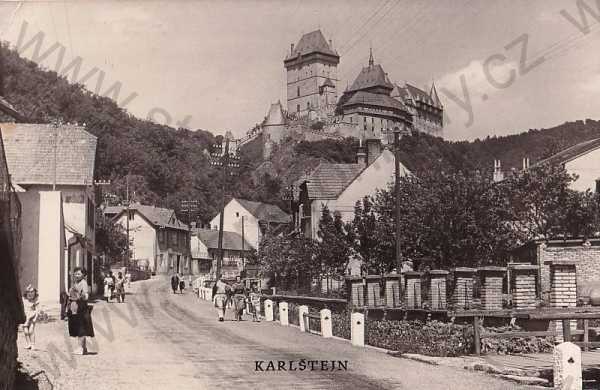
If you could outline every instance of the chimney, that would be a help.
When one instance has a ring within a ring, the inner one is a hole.
[[[494,160],[494,164],[493,181],[496,182],[502,181],[504,179],[504,175],[502,171],[501,165],[501,161],[499,160]]]
[[[330,38],[329,43],[329,45],[332,50],[333,50],[332,40]]]
[[[294,43],[291,43],[290,47],[291,47],[290,55],[291,54],[293,54],[294,48]]]
[[[524,157],[523,160],[523,171],[524,171],[528,170],[530,166],[529,159],[528,157]]]
[[[366,140],[367,152],[367,165],[371,165],[379,156],[381,154],[382,150],[381,140],[373,138],[374,139],[368,139]]]
[[[362,138],[360,138],[359,141],[359,145],[357,153],[357,163],[365,167],[367,166],[367,155],[364,148],[362,144]]]

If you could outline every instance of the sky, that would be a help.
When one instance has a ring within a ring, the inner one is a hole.
[[[448,140],[470,140],[554,126],[567,121],[600,117],[600,3],[593,0],[345,0],[131,1],[0,1],[0,40],[7,41],[22,55],[85,85],[90,90],[113,98],[134,115],[174,126],[208,130],[218,135],[230,130],[239,137],[263,119],[271,103],[281,100],[285,105],[285,73],[283,61],[292,43],[297,43],[303,34],[320,28],[341,56],[338,72],[339,95],[367,64],[370,48],[393,82],[407,82],[428,90],[433,80],[446,112],[444,135]]]

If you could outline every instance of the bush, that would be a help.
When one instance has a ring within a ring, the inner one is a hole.
[[[340,312],[332,312],[332,329],[333,335],[339,337],[344,338],[349,340],[351,339],[350,318],[350,312],[347,310]]]
[[[532,337],[502,337],[494,338],[485,337],[481,339],[481,349],[482,353],[501,354],[534,353],[541,353],[553,351],[554,345],[554,337]],[[522,329],[517,326],[507,326],[503,327],[485,327],[485,333],[502,333],[510,331],[517,331]]]
[[[425,323],[421,321],[395,321],[384,320],[380,321],[368,321],[367,326],[367,343],[371,345],[404,353],[417,353],[432,356],[459,356],[469,354],[473,351],[473,331],[471,325],[461,325],[432,321]]]

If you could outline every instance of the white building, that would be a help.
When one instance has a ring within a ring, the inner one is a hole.
[[[276,233],[286,226],[291,222],[291,217],[277,206],[269,204],[234,198],[224,207],[224,231],[233,232],[238,234],[251,244],[253,248],[258,248],[261,240],[263,236],[268,230]],[[220,213],[211,220],[210,225],[213,230],[218,230],[220,223]]]
[[[131,241],[130,250],[132,262],[141,266],[148,266],[151,271],[158,273],[180,272],[184,274],[192,273],[189,251],[189,227],[177,219],[174,210],[138,204],[134,204],[129,207],[129,214],[125,208],[121,207],[114,217],[115,222],[121,224],[125,229],[129,228],[129,236]],[[115,210],[114,206],[111,210]]]
[[[94,215],[95,205],[93,184],[97,138],[80,126],[68,125],[55,126],[46,124],[1,123],[1,127],[7,163],[12,182],[19,187],[18,195],[22,204],[23,234],[21,253],[21,288],[31,284],[39,289],[41,299],[48,301],[58,301],[59,294],[69,286],[69,273],[78,265],[88,270],[88,282],[94,292],[97,287],[94,282],[95,228]]]

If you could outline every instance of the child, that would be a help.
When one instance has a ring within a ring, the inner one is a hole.
[[[23,326],[23,332],[25,337],[26,343],[26,349],[35,349],[35,325],[38,315],[38,291],[30,285],[26,288],[26,290],[24,294],[23,301],[25,312],[26,320]]]
[[[250,307],[252,311],[253,321],[254,322],[260,322],[260,293],[259,295],[258,290],[255,286],[250,294]]]
[[[181,294],[183,294],[185,289],[185,281],[183,277],[179,274],[178,273],[179,285],[179,289]]]

